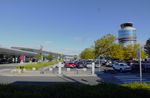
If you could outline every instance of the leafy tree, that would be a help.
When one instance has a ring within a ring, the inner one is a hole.
[[[37,53],[35,57],[39,62],[39,60],[43,60],[42,48],[44,47],[40,46],[40,48],[38,52],[38,55]]]
[[[77,60],[78,58],[78,56],[76,55],[74,55],[74,60]]]
[[[144,50],[148,55],[150,58],[150,37],[146,42],[145,47],[144,45]]]
[[[141,46],[139,44],[135,44],[133,45],[129,45],[124,49],[125,53],[124,56],[125,54],[125,59],[132,59],[130,58],[134,59],[138,59],[137,54],[137,49]],[[146,55],[142,48],[140,49],[141,51],[140,50],[141,54],[141,58],[144,59],[146,58]]]
[[[127,60],[135,58],[133,56],[133,46],[131,45],[126,45],[128,46],[124,47],[124,59]]]
[[[37,58],[35,59],[39,61],[41,58],[41,53],[37,53],[39,54],[36,54],[35,58]]]
[[[103,56],[110,57],[111,51],[112,46],[114,45],[115,41],[116,38],[112,35],[111,34],[107,34],[107,35],[95,41],[95,55],[96,57],[101,56]]]
[[[124,60],[124,51],[122,46],[118,44],[113,44],[111,48],[110,57],[113,59]]]
[[[82,59],[94,59],[95,57],[94,49],[90,48],[87,48],[81,52],[80,57]]]
[[[52,53],[49,53],[47,57],[46,56],[47,60],[52,61],[53,60],[53,56]]]

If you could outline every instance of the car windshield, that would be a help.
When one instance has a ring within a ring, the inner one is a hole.
[[[74,63],[70,63],[68,64],[72,64]]]
[[[120,66],[129,66],[126,64],[120,64]]]
[[[124,64],[120,64],[120,66],[126,66]]]
[[[87,62],[87,64],[92,64],[92,62]]]

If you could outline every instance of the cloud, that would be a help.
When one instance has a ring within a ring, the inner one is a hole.
[[[77,37],[73,37],[73,40],[78,43],[80,43],[78,42],[82,43],[86,41],[86,38],[84,37],[77,36],[79,37],[75,36]]]
[[[78,55],[80,52],[80,50],[77,50],[68,48],[64,48],[63,50],[62,48],[62,52],[65,54],[76,55]]]
[[[44,44],[53,44],[53,41],[45,41]]]
[[[50,49],[51,52],[59,53],[67,55],[79,55],[80,51],[81,50],[77,50],[68,48],[65,48],[61,49]]]

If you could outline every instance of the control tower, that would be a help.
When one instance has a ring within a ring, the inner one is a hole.
[[[125,47],[128,45],[132,45],[136,43],[136,28],[134,28],[132,23],[124,23],[120,25],[121,28],[118,32],[118,37],[119,43]]]

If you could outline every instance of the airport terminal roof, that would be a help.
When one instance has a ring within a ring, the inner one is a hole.
[[[29,56],[34,56],[38,53],[26,51],[15,49],[3,47],[0,47],[0,54],[5,54],[18,56],[22,55]]]

